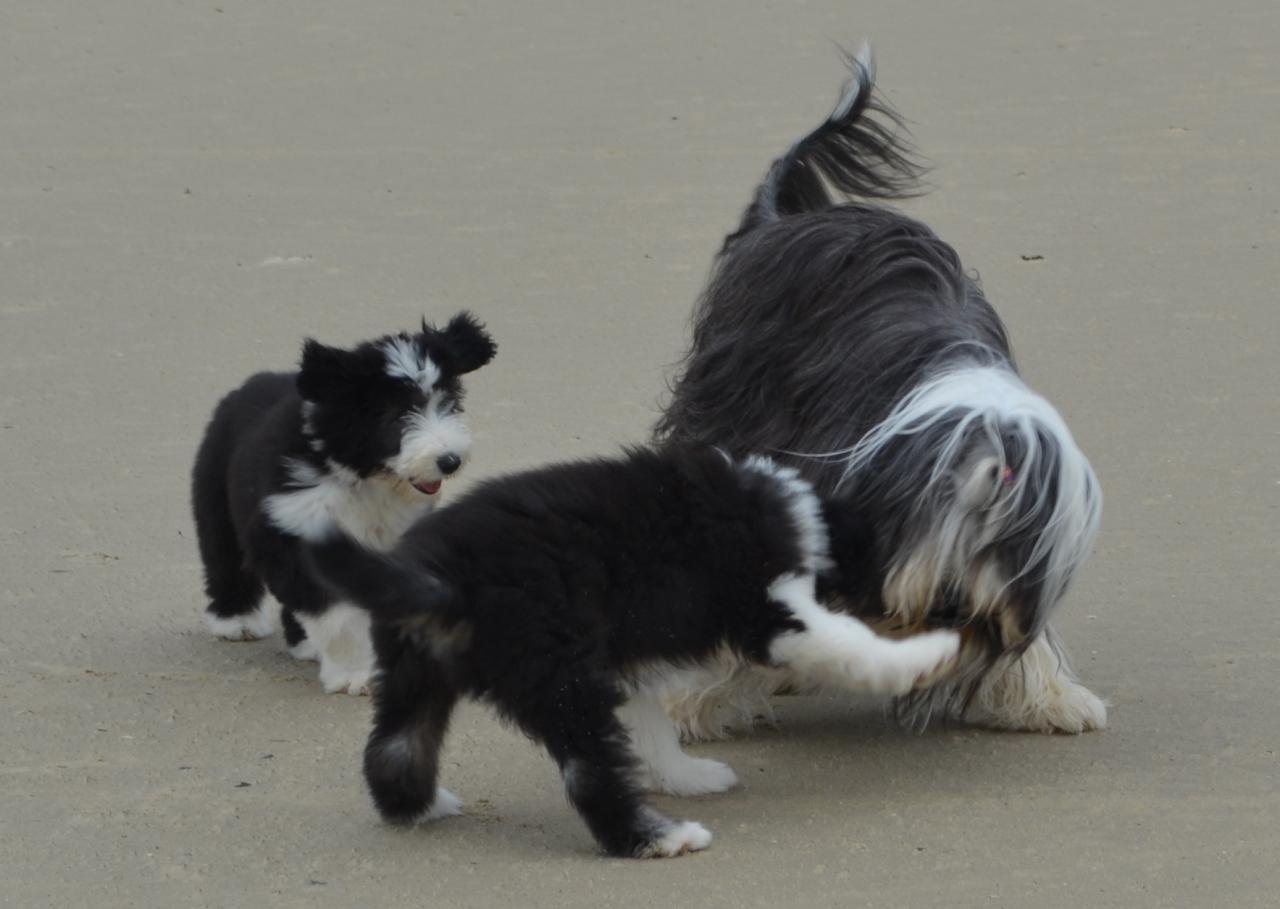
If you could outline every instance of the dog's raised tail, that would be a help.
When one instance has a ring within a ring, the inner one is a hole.
[[[306,554],[311,568],[323,581],[355,605],[365,609],[378,618],[392,622],[417,616],[425,612],[441,610],[451,602],[453,590],[449,584],[424,568],[405,561],[393,554],[368,549],[346,534],[338,531],[323,539],[307,543]]]
[[[794,214],[825,209],[843,201],[832,194],[832,190],[846,197],[893,199],[918,195],[924,167],[915,159],[901,118],[884,102],[873,96],[875,68],[870,46],[864,43],[856,54],[843,54],[851,74],[833,111],[822,124],[798,141],[770,167],[737,231],[726,240],[726,246],[758,225]]]

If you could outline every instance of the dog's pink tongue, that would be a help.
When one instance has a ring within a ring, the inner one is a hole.
[[[442,484],[442,480],[430,481],[432,482],[416,481],[411,484],[419,491],[426,495],[433,495],[438,492]]]

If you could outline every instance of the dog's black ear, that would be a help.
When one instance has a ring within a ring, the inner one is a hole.
[[[455,373],[464,374],[476,370],[490,362],[496,354],[497,346],[482,324],[471,313],[464,311],[454,316],[444,329],[435,332],[449,360],[449,364]],[[427,326],[424,319],[423,332],[429,334],[434,330]]]
[[[350,388],[351,383],[363,375],[363,360],[354,352],[326,345],[308,338],[304,344],[299,371],[296,382],[298,390],[304,400],[319,402],[332,400]]]

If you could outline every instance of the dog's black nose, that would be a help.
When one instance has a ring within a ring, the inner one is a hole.
[[[461,459],[453,453],[449,453],[441,456],[437,460],[437,465],[443,474],[448,475],[456,471],[461,466]]]

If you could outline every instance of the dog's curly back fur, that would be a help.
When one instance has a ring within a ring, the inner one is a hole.
[[[860,204],[850,204],[764,223],[726,248],[696,309],[692,345],[673,386],[673,395],[655,430],[659,439],[670,442],[720,445],[736,457],[757,450],[798,468],[825,494],[835,494],[845,472],[840,460],[823,456],[842,451],[884,419],[902,395],[962,349],[981,362],[1013,364],[1005,328],[975,282],[965,275],[956,252],[923,224],[891,210]]]

